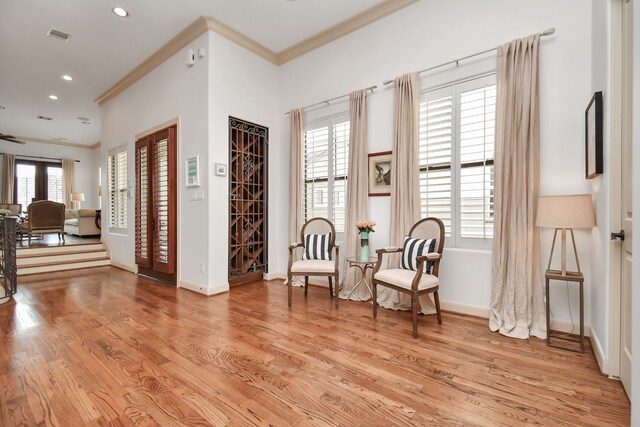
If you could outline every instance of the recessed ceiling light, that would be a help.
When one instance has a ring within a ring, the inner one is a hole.
[[[49,95],[49,99],[53,100],[57,100],[59,98],[55,95]]]
[[[63,75],[62,74],[61,78],[66,81],[71,81],[74,79],[69,75],[65,75],[67,74]]]
[[[130,14],[127,11],[120,7],[116,7],[112,9],[113,13],[120,17],[126,17]]]
[[[90,121],[90,118],[82,116],[80,116],[76,118],[79,120],[82,121]]]

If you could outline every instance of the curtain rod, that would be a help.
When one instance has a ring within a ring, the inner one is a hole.
[[[489,49],[469,55],[450,61],[418,71],[418,74],[420,74],[436,69],[449,65],[456,64],[457,67],[461,61],[468,59],[488,53],[497,50],[497,46],[496,48]],[[555,34],[555,28],[550,28],[540,33],[541,36],[549,36]],[[394,80],[387,80],[382,83],[386,86],[394,82]]]
[[[304,107],[303,108],[302,106],[303,110],[317,106],[325,104],[326,104],[326,106],[332,105],[330,103],[332,102],[349,96],[351,94],[345,94],[332,98],[313,104],[308,105]],[[364,90],[373,92],[378,87],[375,85],[368,87]],[[285,115],[289,115],[291,113],[287,112],[286,111]]]
[[[35,156],[25,155],[15,154],[16,157],[27,158],[32,158],[50,160],[54,160],[61,161],[64,159],[47,157],[39,156]],[[80,160],[75,159],[74,161],[76,162],[80,162]],[[0,153],[1,154],[3,155],[7,153]]]

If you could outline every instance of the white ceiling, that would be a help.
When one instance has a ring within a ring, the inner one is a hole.
[[[147,0],[0,0],[0,105],[7,109],[0,109],[0,133],[47,139],[64,138],[69,142],[91,145],[100,140],[100,110],[94,99],[199,16],[213,16],[275,52],[285,49],[383,1],[380,0]],[[71,39],[66,43],[47,38],[46,34],[52,27],[71,34]],[[117,5],[130,12],[129,18],[118,18],[110,10]],[[90,117],[91,125],[82,124],[78,116]],[[72,75],[73,81],[68,83],[59,77],[64,74]],[[38,120],[37,115],[53,117],[53,121]],[[56,102],[47,98],[53,93],[60,98]]]

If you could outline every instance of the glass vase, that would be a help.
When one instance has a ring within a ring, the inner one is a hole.
[[[363,231],[361,232],[360,233],[360,260],[364,262],[365,261],[369,261],[370,257],[369,242],[369,232]]]

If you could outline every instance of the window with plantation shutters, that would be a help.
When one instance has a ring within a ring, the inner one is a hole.
[[[108,193],[108,209],[109,215],[108,222],[109,232],[119,234],[127,234],[127,196],[128,192],[127,183],[127,157],[126,146],[109,154],[107,163]]]
[[[348,171],[348,157],[350,124],[346,115],[339,116],[310,123],[305,131],[304,154],[304,221],[316,217],[326,218],[333,222],[338,233],[343,233],[345,224],[346,186]]]
[[[463,247],[488,247],[493,236],[493,199],[495,114],[496,96],[495,74],[427,91],[421,95],[420,116],[420,177],[421,217],[434,216],[444,221],[448,244]]]

